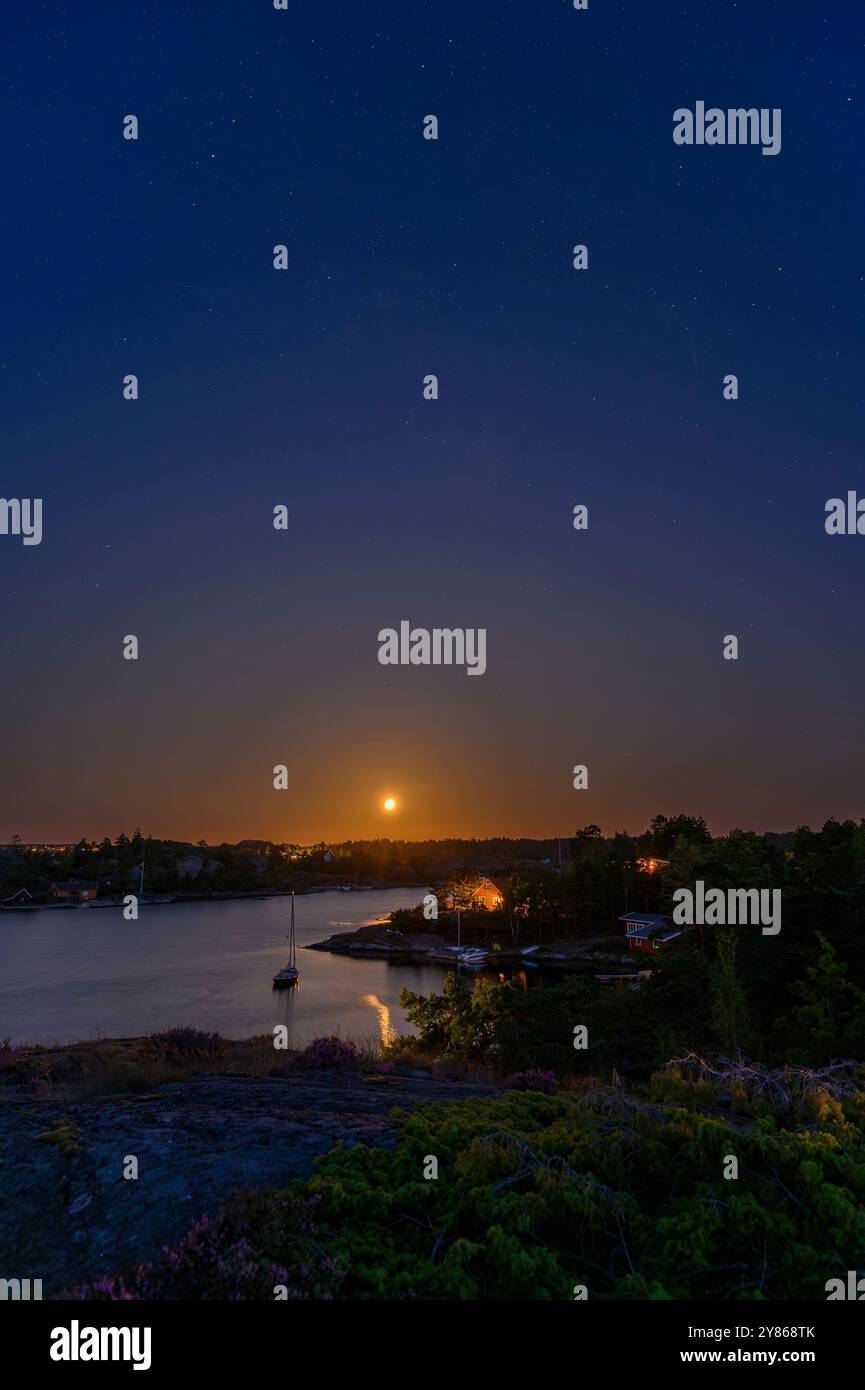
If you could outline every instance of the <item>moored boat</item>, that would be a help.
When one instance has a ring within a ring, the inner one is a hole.
[[[434,960],[455,961],[461,964],[472,965],[480,965],[485,963],[487,959],[487,952],[481,949],[458,946],[440,946],[427,952],[427,958]]]
[[[273,978],[273,982],[275,986],[288,985],[295,984],[299,976],[299,971],[297,967],[287,966],[276,973]]]
[[[291,903],[290,930],[288,934],[290,943],[289,960],[287,964],[273,976],[273,984],[275,988],[293,985],[297,983],[300,972],[296,965],[295,926],[295,894],[292,890]]]

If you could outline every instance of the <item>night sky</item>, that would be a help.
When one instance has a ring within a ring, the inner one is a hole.
[[[564,0],[306,0],[163,4],[33,4],[5,25],[1,494],[44,499],[43,544],[1,535],[2,640],[0,836],[51,841],[132,831],[213,840],[566,833],[587,822],[639,832],[655,812],[704,814],[716,834],[738,825],[765,831],[862,813],[865,537],[827,537],[824,503],[865,485],[862,457],[862,69],[865,14],[854,1],[669,5],[593,0],[584,14]],[[487,672],[379,665],[377,633],[404,618],[414,625],[487,628]],[[696,104],[782,108],[783,149],[679,147],[672,140],[674,109]],[[122,660],[123,635],[139,636],[140,660]],[[589,791],[572,789],[574,764],[589,765]],[[740,660],[722,659],[724,635],[740,636]],[[125,374],[139,375],[140,400],[122,400]],[[425,374],[439,375],[440,400],[422,399]],[[725,374],[738,374],[740,400],[722,399]],[[572,269],[574,244],[589,246],[589,270]],[[288,245],[289,270],[273,270],[274,244]],[[589,530],[572,529],[575,504],[589,506]],[[425,115],[439,117],[439,141],[422,139]],[[274,791],[272,769],[287,764],[290,789]],[[121,136],[128,113],[141,123],[137,143]],[[271,524],[278,503],[290,510],[286,532]]]

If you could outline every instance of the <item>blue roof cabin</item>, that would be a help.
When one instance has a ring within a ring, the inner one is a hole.
[[[662,949],[670,942],[682,935],[682,930],[675,925],[670,917],[660,914],[632,912],[619,917],[619,921],[625,924],[628,942],[630,950],[654,951]]]

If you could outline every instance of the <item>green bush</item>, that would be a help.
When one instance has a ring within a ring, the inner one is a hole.
[[[341,1297],[364,1299],[572,1299],[574,1284],[586,1284],[590,1297],[718,1300],[825,1298],[825,1280],[865,1262],[865,1139],[861,1097],[829,1110],[809,1129],[786,1131],[768,1117],[734,1128],[727,1116],[643,1100],[622,1088],[596,1088],[579,1096],[512,1092],[502,1099],[426,1105],[405,1119],[397,1151],[337,1148],[324,1158],[306,1190],[318,1198],[317,1221],[333,1257],[346,1272]],[[739,1179],[724,1179],[724,1159],[730,1153],[739,1159]],[[438,1159],[438,1180],[424,1178],[424,1163],[431,1154]],[[706,1106],[706,1087],[696,1085],[693,1103]]]
[[[827,1280],[865,1266],[865,1095],[862,1074],[739,1071],[734,1081],[696,1059],[667,1069],[643,1090],[594,1084],[553,1095],[530,1091],[421,1106],[401,1119],[401,1134],[395,1150],[339,1145],[318,1161],[316,1175],[286,1191],[237,1196],[212,1221],[200,1220],[174,1249],[166,1248],[155,1265],[120,1272],[79,1291],[82,1298],[270,1298],[275,1284],[287,1285],[289,1297],[367,1300],[572,1300],[576,1285],[586,1285],[590,1298],[610,1300],[823,1300]],[[73,1137],[58,1131],[41,1136],[41,1142],[66,1143]],[[723,1177],[729,1155],[738,1158],[738,1178]]]

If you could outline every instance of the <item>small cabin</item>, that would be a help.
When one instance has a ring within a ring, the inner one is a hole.
[[[682,935],[682,931],[673,922],[671,918],[660,914],[631,912],[618,918],[625,926],[629,949],[641,951],[659,951]]]
[[[470,906],[475,907],[481,906],[491,911],[504,907],[507,889],[507,885],[503,880],[499,880],[489,877],[484,877],[477,885],[471,895]]]
[[[80,901],[92,900],[96,899],[98,890],[98,881],[70,880],[53,884],[49,893],[49,897],[63,900]]]
[[[637,866],[641,871],[652,874],[662,871],[670,866],[669,860],[654,855],[637,858]]]
[[[0,900],[0,908],[7,907],[17,907],[24,906],[33,901],[33,896],[27,888],[22,887],[11,895]]]

